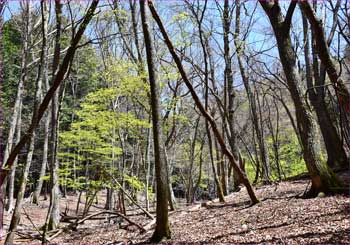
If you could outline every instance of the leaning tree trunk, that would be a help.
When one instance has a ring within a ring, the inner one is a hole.
[[[140,0],[140,6],[142,25],[146,50],[147,61],[151,94],[152,121],[153,127],[154,152],[155,162],[155,167],[157,186],[156,228],[151,239],[154,242],[159,242],[164,238],[170,238],[171,234],[169,225],[168,214],[168,198],[169,194],[168,190],[167,169],[165,155],[165,146],[163,142],[160,96],[159,85],[156,79],[154,59],[154,53],[151,35],[150,36],[145,7],[145,1]]]
[[[24,13],[22,17],[23,21],[22,23],[23,29],[21,36],[23,44],[22,46],[21,63],[21,69],[16,98],[10,123],[10,126],[7,139],[7,142],[4,154],[4,162],[6,162],[12,149],[14,144],[17,144],[21,136],[20,129],[16,130],[21,125],[16,125],[21,122],[21,114],[22,104],[24,89],[24,83],[26,79],[28,71],[28,59],[30,35],[31,31],[31,27],[29,21],[29,6],[25,5]],[[16,158],[12,167],[11,168],[9,183],[9,192],[8,196],[9,198],[7,206],[7,210],[10,212],[12,211],[14,204],[13,191],[14,193],[14,180],[17,163],[17,158]],[[16,142],[14,142],[15,131],[17,131],[17,137]],[[3,189],[6,190],[6,179],[4,185]]]
[[[259,202],[249,181],[245,173],[241,169],[238,163],[238,161],[229,150],[225,143],[224,139],[218,129],[217,125],[215,121],[205,108],[201,102],[194,88],[188,78],[180,59],[176,53],[172,43],[169,38],[167,33],[157,12],[154,7],[152,1],[148,0],[148,5],[151,11],[153,17],[161,31],[161,32],[169,51],[171,54],[183,79],[193,98],[197,107],[210,125],[214,134],[218,141],[223,152],[228,158],[233,167],[237,172],[243,183],[247,189],[249,195],[253,204],[255,204]]]
[[[308,193],[309,196],[315,196],[320,192],[330,193],[339,191],[340,183],[337,177],[328,166],[326,162],[322,161],[321,154],[319,147],[319,142],[317,141],[316,128],[315,122],[307,106],[306,102],[303,98],[303,94],[300,80],[296,65],[296,58],[289,33],[291,20],[296,3],[295,1],[291,3],[284,20],[278,3],[270,3],[260,0],[260,3],[268,16],[274,31],[277,43],[279,54],[286,78],[289,90],[295,107],[297,123],[301,138],[303,155],[312,183],[310,191]]]

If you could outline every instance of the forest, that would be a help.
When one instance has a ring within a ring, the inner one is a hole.
[[[350,1],[266,0],[87,0],[83,1],[57,0],[0,0],[0,244],[70,244],[219,243],[265,243],[270,244],[327,243],[350,244],[349,198],[350,130]]]

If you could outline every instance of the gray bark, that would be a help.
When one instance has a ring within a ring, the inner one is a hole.
[[[266,144],[264,131],[262,126],[260,126],[260,122],[261,118],[259,119],[258,115],[258,111],[256,103],[256,99],[252,90],[249,83],[249,77],[247,72],[244,66],[243,57],[245,48],[243,43],[240,39],[240,7],[241,5],[238,0],[236,0],[236,20],[235,24],[236,26],[234,36],[234,42],[236,47],[237,57],[238,62],[241,75],[247,95],[250,107],[251,114],[252,116],[253,126],[256,133],[258,142],[260,159],[262,164],[262,174],[263,180],[268,182],[270,177],[270,172],[269,159],[268,152]]]
[[[17,157],[14,162],[13,167],[12,165],[11,172],[9,177],[8,190],[8,197],[7,212],[10,213],[13,211],[15,202],[14,201],[14,197],[15,177],[18,160],[18,157]],[[16,129],[16,145],[19,141],[21,136],[22,116],[22,102],[21,102],[18,114]]]
[[[37,180],[37,184],[35,190],[33,194],[33,201],[34,205],[39,203],[39,199],[43,184],[43,178],[46,172],[46,168],[48,160],[48,139],[50,118],[50,114],[48,113],[47,113],[44,124],[44,140],[43,151],[42,162],[40,170],[39,179]],[[47,21],[48,13],[47,4],[44,0],[42,3],[42,49],[43,57],[42,66],[44,70],[43,77],[43,81],[45,81],[46,92],[49,88],[48,80],[48,76],[47,53],[47,38],[46,40],[47,32],[47,25],[48,25]]]
[[[48,224],[48,230],[53,230],[57,228],[59,224],[59,178],[58,174],[59,168],[59,163],[57,158],[58,136],[58,120],[59,94],[60,86],[59,86],[53,97],[51,107],[51,134],[49,148],[50,154],[50,182],[51,186],[50,199],[49,215]],[[52,73],[53,75],[52,80],[54,80],[59,67],[61,44],[60,46],[61,39],[61,25],[62,5],[59,0],[55,0],[56,26],[56,30],[55,43],[53,63]]]
[[[158,242],[165,238],[170,238],[171,235],[170,230],[168,216],[168,199],[169,199],[167,166],[165,156],[165,146],[163,140],[162,124],[161,109],[159,85],[156,78],[154,56],[154,52],[152,40],[149,30],[145,7],[145,1],[140,0],[140,6],[143,32],[146,49],[146,53],[148,68],[149,78],[151,93],[152,122],[153,126],[154,153],[155,161],[155,167],[157,186],[156,228],[151,239],[154,242]]]
[[[17,196],[15,208],[12,216],[10,225],[7,237],[6,236],[5,244],[13,244],[14,233],[20,220],[24,195],[29,173],[30,166],[31,166],[34,149],[35,136],[36,132],[34,131],[28,145],[28,152],[26,157],[26,161],[23,172],[23,175],[21,179],[20,186]],[[37,118],[37,113],[38,115],[37,109],[41,99],[42,89],[43,72],[45,68],[44,63],[46,46],[43,44],[40,57],[40,62],[38,68],[36,82],[35,96],[33,110],[33,119]],[[28,22],[30,27],[30,22],[29,18],[30,13],[29,10],[29,3],[27,3],[28,13]],[[43,1],[41,3],[42,10],[45,5]],[[44,12],[46,11],[42,11],[42,19],[44,19]],[[45,21],[42,21],[42,25],[44,25]]]

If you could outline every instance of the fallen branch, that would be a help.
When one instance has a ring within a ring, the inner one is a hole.
[[[151,214],[135,201],[126,191],[122,186],[115,178],[112,174],[108,173],[112,179],[118,186],[129,200],[143,211],[149,218],[154,219],[154,216]]]
[[[89,215],[82,219],[72,224],[68,225],[69,228],[77,229],[75,228],[80,224],[84,223],[85,221],[90,219],[96,216],[103,214],[110,214],[118,216],[122,218],[128,222],[132,225],[133,225],[140,229],[141,232],[145,232],[146,230],[140,225],[134,222],[127,217],[122,214],[118,212],[112,211],[103,211],[99,212]]]

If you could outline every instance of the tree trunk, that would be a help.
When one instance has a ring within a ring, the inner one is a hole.
[[[47,161],[48,157],[48,142],[49,126],[50,118],[49,113],[46,114],[44,125],[44,140],[43,151],[42,162],[40,170],[39,179],[38,178],[37,183],[33,196],[33,203],[35,204],[39,204],[39,199],[41,191],[43,184],[43,178],[46,172]],[[47,24],[48,26],[47,19],[48,10],[47,8],[47,4],[44,0],[42,3],[42,43],[43,61],[42,65],[44,70],[43,73],[43,81],[45,81],[46,92],[49,88],[48,79],[48,75],[47,52]],[[40,97],[42,96],[41,94]]]
[[[296,2],[292,2],[287,13],[285,20],[283,18],[280,7],[277,3],[270,3],[260,0],[260,3],[264,9],[269,18],[274,31],[281,61],[284,71],[291,96],[295,106],[297,123],[301,139],[304,159],[312,181],[311,189],[308,193],[309,196],[317,196],[318,192],[330,193],[339,191],[340,183],[336,176],[329,168],[326,162],[322,161],[319,146],[319,142],[317,142],[315,121],[307,107],[306,101],[301,97],[303,96],[300,79],[296,65],[296,57],[293,48],[289,32],[291,19]]]
[[[334,86],[341,113],[341,124],[345,138],[348,147],[345,148],[332,122],[326,109],[323,91],[323,86],[315,89],[308,87],[310,100],[316,112],[324,139],[328,156],[328,165],[336,169],[349,168],[350,154],[349,150],[350,144],[350,95],[342,79],[338,74],[337,69],[331,57],[325,35],[324,29],[321,21],[317,18],[315,13],[308,2],[300,2],[299,5],[302,9],[304,32],[305,45],[304,49],[305,55],[305,59],[307,70],[307,78],[308,84],[312,85],[311,64],[309,54],[309,41],[307,29],[308,25],[306,18],[310,22],[314,43],[313,47],[315,48],[322,63],[321,67],[326,70],[327,74]],[[324,74],[318,78],[324,80]]]
[[[195,201],[196,193],[200,185],[202,178],[203,161],[203,151],[205,140],[205,138],[203,138],[201,142],[201,146],[199,150],[200,153],[199,158],[199,172],[197,180],[193,190],[192,197],[192,202],[194,202]]]
[[[188,176],[187,178],[188,182],[186,199],[187,203],[192,203],[193,201],[192,197],[193,195],[193,170],[195,162],[195,151],[196,141],[197,137],[198,129],[200,119],[199,117],[196,121],[194,133],[191,143],[190,150],[190,164]]]
[[[3,51],[2,32],[3,24],[3,16],[4,15],[0,14],[0,91],[2,91],[3,75],[3,61],[2,57]],[[2,240],[4,235],[3,226],[4,203],[4,194],[2,187],[2,183],[0,183],[0,240]],[[1,96],[2,94],[0,92],[0,142],[3,142],[3,120],[4,122],[3,114],[3,110],[1,102],[2,100]],[[0,143],[0,181],[3,180],[3,166],[4,162],[3,155],[3,144]],[[5,5],[5,1],[0,1],[0,13],[2,13]]]
[[[15,178],[17,165],[18,161],[18,157],[17,157],[14,162],[13,167],[12,165],[11,171],[8,182],[8,195],[7,212],[10,213],[13,211],[14,207],[14,202],[15,204],[14,198]],[[16,132],[16,145],[20,140],[21,135],[22,117],[22,101],[20,105],[19,114],[17,119]]]
[[[49,148],[50,156],[50,184],[51,188],[50,197],[50,202],[48,223],[47,230],[54,230],[58,228],[60,215],[59,214],[59,165],[57,157],[58,137],[58,112],[59,95],[60,85],[55,93],[54,93],[51,105],[51,132]],[[56,26],[56,31],[54,52],[53,65],[52,67],[53,81],[55,77],[58,70],[60,60],[61,40],[61,33],[62,5],[59,0],[55,0]]]
[[[146,191],[145,195],[146,195],[145,201],[146,203],[146,210],[149,211],[149,185],[150,179],[151,161],[150,153],[151,151],[151,129],[147,129],[148,133],[147,134],[147,142],[146,151],[146,155],[145,159],[147,167],[146,168]]]
[[[214,180],[214,182],[216,186],[217,191],[216,192],[220,202],[225,202],[224,196],[221,184],[219,180],[215,166],[215,163],[213,149],[213,144],[210,130],[208,122],[206,120],[206,129],[208,140],[209,151],[211,162],[212,169]]]
[[[257,107],[256,103],[256,99],[250,87],[248,74],[244,66],[242,57],[244,54],[244,50],[245,48],[243,44],[240,39],[240,7],[241,5],[238,0],[236,0],[236,16],[235,27],[236,25],[234,36],[234,42],[236,47],[237,57],[238,62],[241,75],[247,95],[250,107],[252,118],[253,126],[256,133],[259,149],[260,161],[262,164],[262,173],[264,182],[269,182],[270,176],[270,171],[268,151],[267,148],[264,135],[264,128],[259,125],[262,118],[259,120]]]
[[[156,227],[152,237],[152,242],[159,242],[165,238],[170,238],[171,235],[170,230],[168,216],[168,197],[169,193],[168,190],[167,169],[165,155],[165,146],[163,142],[160,96],[159,85],[156,79],[154,59],[154,53],[152,39],[149,30],[145,7],[145,1],[140,0],[140,6],[143,32],[145,44],[148,69],[151,94],[152,121],[153,127],[154,152],[157,187]]]
[[[36,131],[35,133],[35,129],[32,134],[32,137],[29,142],[28,147],[28,151],[25,164],[24,169],[23,175],[21,179],[20,186],[17,196],[15,208],[12,216],[10,225],[7,237],[6,236],[5,244],[13,244],[14,233],[20,220],[22,210],[22,205],[29,173],[29,171],[32,161],[34,150],[34,146]],[[40,103],[42,91],[42,85],[43,77],[45,66],[44,62],[45,58],[45,51],[46,47],[45,43],[43,43],[40,56],[40,61],[37,73],[35,94],[33,110],[33,121],[37,118],[38,111],[37,110],[38,106]],[[45,5],[43,0],[41,3],[42,15],[42,26],[45,22],[45,15],[43,10]],[[28,22],[30,26],[29,16],[30,12],[29,11],[29,3],[27,3],[28,13]]]
[[[4,154],[4,162],[6,163],[10,153],[12,151],[13,145],[18,143],[21,136],[20,129],[20,125],[16,125],[21,122],[21,114],[24,86],[28,71],[28,58],[30,37],[31,30],[29,12],[29,5],[26,4],[22,14],[22,18],[24,22],[22,24],[24,28],[21,34],[22,41],[23,43],[22,47],[21,62],[21,68],[20,77],[17,90],[17,94],[14,107],[13,112],[10,123],[10,126],[8,134],[7,142]],[[14,190],[14,182],[15,174],[17,163],[17,158],[16,158],[10,172],[9,187],[7,210],[10,212],[13,210],[14,204],[14,196],[13,198]],[[17,131],[17,138],[15,143],[14,140],[15,131]],[[6,181],[4,184],[6,185]],[[6,187],[3,188],[6,189]]]

